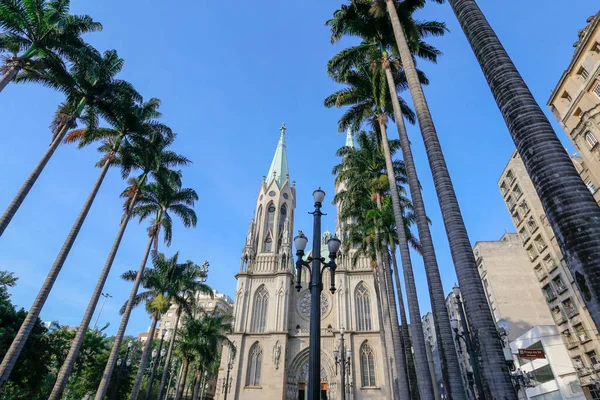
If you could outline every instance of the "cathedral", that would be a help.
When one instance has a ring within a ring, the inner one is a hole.
[[[285,126],[283,126],[271,165],[259,188],[254,212],[241,253],[240,271],[235,275],[237,282],[234,310],[234,328],[229,337],[235,346],[235,352],[224,346],[216,387],[215,400],[234,399],[303,400],[307,398],[308,374],[310,298],[308,287],[308,273],[303,274],[303,288],[299,293],[294,289],[295,273],[295,259],[293,243],[296,196],[295,183],[290,180],[285,141]],[[334,295],[324,289],[321,296],[321,399],[341,399],[341,391],[346,389],[346,399],[354,400],[390,398],[387,394],[388,370],[384,366],[377,297],[375,292],[373,271],[369,260],[363,257],[353,261],[353,250],[348,254],[339,254],[335,280],[336,291]],[[339,349],[341,337],[340,328],[344,329],[344,346],[350,357],[349,369],[346,373],[346,388],[341,387],[341,369],[334,359],[334,350]],[[333,234],[326,232],[322,236],[322,257],[328,258],[326,242]],[[323,288],[330,286],[330,273],[323,273]],[[338,236],[343,237],[343,224],[338,218],[336,229]],[[347,134],[345,146],[354,146],[352,135]],[[343,190],[343,185],[338,185],[335,192]]]

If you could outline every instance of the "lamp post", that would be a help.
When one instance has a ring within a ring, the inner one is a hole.
[[[120,384],[122,375],[125,369],[130,367],[131,363],[131,359],[128,358],[129,353],[133,344],[130,340],[127,345],[127,349],[124,358],[125,362],[121,359],[117,359],[117,367],[120,367],[114,389],[110,398],[111,400],[115,400],[117,397],[118,391]]]
[[[173,379],[173,375],[175,375],[175,371],[177,366],[177,360],[173,360],[169,374],[169,381],[166,389],[166,393],[165,395],[167,399],[168,397]],[[159,393],[157,400],[162,400],[162,393]],[[167,368],[166,365],[165,368]]]
[[[233,366],[235,355],[234,351],[232,347],[230,347],[228,364],[227,365],[227,370],[226,377],[223,383],[224,400],[227,400],[227,396],[230,388],[231,387],[230,376],[230,372],[233,368]]]
[[[204,398],[206,386],[207,386],[207,379],[208,371],[205,370],[204,372],[203,381],[201,389],[200,398],[201,400]]]
[[[343,327],[340,329],[341,339],[340,349],[334,349],[334,357],[336,365],[336,375],[337,373],[337,366],[340,365],[341,369],[341,379],[342,393],[341,400],[346,400],[346,370],[350,370],[351,349],[347,349],[345,352],[344,339],[344,329]]]
[[[302,267],[306,267],[311,275],[309,285],[311,296],[309,346],[308,391],[308,400],[320,400],[320,341],[321,329],[320,300],[322,289],[322,273],[327,267],[331,272],[331,293],[335,293],[335,271],[337,267],[335,261],[341,242],[335,236],[329,239],[327,243],[330,261],[325,264],[325,259],[321,257],[321,216],[326,215],[321,212],[322,203],[325,197],[325,192],[319,188],[313,192],[315,210],[311,213],[314,217],[313,230],[313,242],[312,257],[308,257],[307,261],[303,260],[304,252],[308,242],[307,237],[300,231],[294,239],[294,244],[297,250],[297,258],[296,265],[297,275],[296,288],[298,292],[302,288],[301,279]]]
[[[460,349],[460,342],[458,338],[462,338],[465,342],[471,362],[475,384],[479,396],[483,396],[483,386],[479,369],[478,360],[475,355],[469,330],[467,324],[462,302],[460,296],[460,289],[456,284],[453,288],[453,294],[454,294],[461,322],[463,333],[462,335],[458,333],[459,328],[457,320],[453,318],[451,321],[451,326],[457,337],[458,344]]]
[[[147,391],[145,399],[149,400],[153,384],[154,377],[158,366],[160,362],[160,358],[164,357],[166,350],[162,348],[165,336],[168,330],[164,328],[161,331],[161,338],[159,344],[158,351],[153,351],[152,356],[154,360],[151,374]]]
[[[94,326],[93,330],[96,330],[97,328],[97,324],[102,312],[107,299],[107,298],[112,297],[110,298],[114,297],[108,293],[101,293],[101,297],[102,295],[104,298],[98,315],[94,324]]]

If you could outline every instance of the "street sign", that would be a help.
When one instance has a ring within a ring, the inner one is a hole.
[[[518,354],[520,358],[533,359],[546,359],[545,354],[543,349],[518,349]]]

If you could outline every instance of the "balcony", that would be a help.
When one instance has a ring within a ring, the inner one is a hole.
[[[575,309],[566,309],[566,312],[569,319],[570,319],[578,315],[579,313],[579,311]]]
[[[548,275],[546,271],[543,267],[538,267],[540,268],[535,268],[534,271],[539,281],[542,281],[547,278]]]
[[[578,337],[580,343],[582,344],[587,342],[591,340],[585,332],[579,332]]]
[[[565,284],[561,283],[559,284],[555,284],[555,287],[558,294],[561,294],[568,290],[568,288]]]
[[[546,267],[549,272],[550,274],[558,268],[558,264],[554,262],[547,264]]]
[[[560,315],[555,315],[554,317],[555,323],[556,325],[560,325],[568,321],[565,315],[561,313]]]

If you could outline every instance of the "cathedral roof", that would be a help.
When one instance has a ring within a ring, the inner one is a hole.
[[[345,146],[348,147],[355,148],[355,145],[352,132],[350,127],[348,127],[346,134],[346,141]]]
[[[288,177],[288,165],[286,148],[285,141],[285,136],[286,128],[284,123],[280,130],[280,136],[278,144],[268,173],[266,177],[266,184],[269,185],[274,179],[280,189]]]

